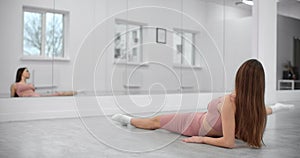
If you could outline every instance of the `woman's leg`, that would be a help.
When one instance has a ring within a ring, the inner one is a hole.
[[[290,104],[275,103],[277,104],[270,106],[266,106],[266,110],[267,114],[268,115],[282,111],[287,110],[294,108],[294,105]]]
[[[59,96],[73,96],[77,94],[77,92],[75,91],[65,91],[61,92],[58,92],[54,94],[55,96],[55,94]]]
[[[145,129],[153,130],[156,129],[160,128],[160,116],[156,116],[152,118],[132,118],[130,122],[131,124],[132,125],[138,128]]]
[[[127,125],[130,124],[135,127],[143,129],[156,129],[160,128],[160,116],[156,116],[152,118],[133,118],[129,116],[121,114],[116,114],[112,116],[112,118],[113,120],[119,122],[123,125]]]
[[[266,111],[267,115],[271,115],[272,113],[272,109],[268,106],[266,106]]]
[[[133,118],[129,116],[121,114],[116,114],[112,116],[112,120],[116,121],[122,124],[123,125],[127,125],[129,124],[135,127],[143,129],[152,130],[160,128],[163,129],[173,132],[178,133],[189,136],[196,135],[200,134],[199,133],[200,126],[202,122],[202,117],[206,113],[198,112],[196,113],[177,113],[165,114],[157,116],[150,118]]]

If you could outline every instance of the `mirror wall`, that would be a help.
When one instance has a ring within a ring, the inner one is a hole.
[[[277,83],[278,81],[277,88],[279,90],[299,90],[300,88],[299,74],[300,62],[300,11],[299,13],[300,7],[300,2],[295,1],[291,0],[280,0],[278,4],[277,27]]]
[[[14,81],[17,68],[26,66],[31,73],[30,80],[26,81],[34,84],[38,93],[45,94],[52,94],[58,91],[76,90],[79,95],[150,94],[209,92],[224,92],[233,90],[233,83],[236,70],[243,61],[251,57],[252,45],[252,7],[235,0],[104,0],[79,0],[75,2],[66,0],[38,0],[30,1],[6,0],[1,2],[1,15],[4,20],[1,38],[3,50],[1,61],[1,69],[5,76],[0,86],[1,97],[9,97],[9,88]]]
[[[59,52],[59,58],[63,52],[61,51],[64,46],[61,42],[57,42],[58,45],[54,47],[53,43],[55,39],[60,39],[59,31],[54,31],[61,27],[62,22],[60,17],[54,15],[52,11],[55,10],[55,1],[51,0],[42,2],[43,1],[0,1],[1,5],[1,39],[0,37],[2,50],[0,59],[2,76],[3,78],[0,86],[1,92],[0,91],[1,97],[10,97],[10,86],[15,82],[16,78],[17,69],[23,67],[27,67],[30,73],[30,77],[26,82],[36,85],[37,91],[42,91],[45,93],[52,93],[51,91],[58,86],[58,79],[53,75],[60,76],[54,70],[55,64],[53,58],[53,51]],[[58,21],[56,23],[52,20]],[[57,23],[57,26],[53,25]]]

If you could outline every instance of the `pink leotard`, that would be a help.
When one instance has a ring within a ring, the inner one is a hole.
[[[183,113],[173,114],[161,115],[160,118],[160,124],[162,129],[164,129],[184,135],[189,136],[204,136],[209,133],[208,132],[212,130],[212,129],[218,132],[222,132],[221,112],[222,106],[222,99],[224,99],[224,97],[219,97],[219,98],[212,100],[208,105],[208,111],[206,112],[201,112]]]
[[[38,97],[41,96],[37,93],[35,93],[35,89],[33,85],[31,84],[16,83],[15,86],[16,84],[16,94],[20,97]]]

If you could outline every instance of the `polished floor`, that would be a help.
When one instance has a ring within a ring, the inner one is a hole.
[[[6,158],[31,157],[29,158],[54,157],[82,157],[86,158],[91,157],[124,157],[167,157],[206,157],[232,158],[239,157],[265,157],[269,158],[294,157],[299,157],[300,153],[300,102],[292,102],[296,105],[293,110],[281,112],[268,117],[268,124],[265,132],[264,139],[265,146],[260,149],[252,149],[248,147],[241,141],[236,141],[237,147],[233,149],[226,149],[203,144],[188,144],[181,141],[184,137],[164,130],[156,130],[150,131],[122,126],[113,122],[107,117],[93,117],[77,119],[60,119],[10,122],[0,123],[0,158]]]

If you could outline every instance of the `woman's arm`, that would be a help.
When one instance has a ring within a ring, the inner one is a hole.
[[[15,84],[12,84],[10,88],[10,96],[13,97],[15,96],[16,91]]]
[[[192,143],[203,143],[222,147],[231,148],[235,147],[235,106],[233,102],[231,102],[229,97],[227,96],[226,95],[223,107],[221,113],[222,122],[222,126],[223,136],[219,138],[206,137],[196,136],[184,139],[183,141],[185,142]]]

